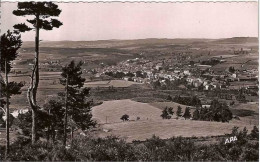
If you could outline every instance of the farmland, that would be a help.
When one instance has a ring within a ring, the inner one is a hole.
[[[235,125],[241,128],[246,127],[250,130],[253,128],[253,121],[250,126],[250,124],[246,118],[241,120],[234,120],[229,123],[202,121],[187,120],[181,119],[177,120],[175,119],[165,120],[160,117],[161,113],[161,109],[150,105],[158,105],[159,105],[159,102],[150,104],[142,103],[129,100],[117,100],[115,101],[106,101],[102,104],[93,108],[93,115],[94,117],[102,127],[102,131],[99,132],[100,136],[116,135],[124,138],[130,142],[134,140],[144,140],[148,138],[152,137],[153,134],[161,138],[165,139],[169,138],[173,136],[179,136],[190,137],[194,136],[201,137],[223,135],[230,132]],[[124,114],[128,114],[131,120],[127,122],[120,121],[120,117]],[[175,103],[170,104],[169,102],[167,103],[160,103],[164,105],[171,106],[178,105]],[[140,116],[140,121],[135,119]],[[257,111],[255,106],[252,110]]]
[[[191,61],[198,63],[202,61],[207,61],[213,58],[225,60],[213,66],[204,64],[211,69],[208,73],[213,71],[217,73],[227,72],[230,66],[234,67],[240,73],[245,70],[252,70],[258,68],[258,42],[257,38],[243,38],[236,38],[216,40],[212,39],[156,39],[122,40],[86,41],[61,41],[57,42],[43,41],[40,44],[40,79],[39,88],[37,96],[37,102],[41,106],[48,100],[56,98],[58,92],[64,92],[64,86],[60,84],[61,72],[61,68],[67,64],[72,60],[83,62],[82,69],[82,75],[86,80],[83,86],[91,88],[89,99],[104,103],[93,108],[93,117],[98,123],[100,127],[98,132],[98,136],[116,135],[126,138],[128,142],[135,140],[143,140],[150,137],[154,134],[162,138],[168,138],[172,136],[206,136],[223,135],[229,132],[234,126],[245,127],[252,129],[253,125],[258,125],[258,96],[246,96],[255,104],[235,102],[230,108],[234,115],[238,116],[240,120],[233,119],[228,123],[201,121],[175,119],[177,108],[180,104],[183,113],[187,106],[167,100],[168,95],[173,97],[177,95],[189,96],[196,95],[204,102],[208,104],[221,93],[231,93],[236,95],[237,91],[222,90],[220,91],[200,91],[188,89],[182,84],[172,89],[157,89],[147,82],[141,82],[119,78],[104,76],[105,68],[126,73],[132,71],[135,76],[137,71],[144,70],[148,71],[153,69],[157,72],[158,76],[168,72],[164,69],[160,71],[156,69],[158,62],[165,62],[169,61],[165,67],[169,70],[170,66],[177,69],[186,68],[191,68],[189,65]],[[13,62],[13,69],[10,75],[10,81],[24,81],[25,85],[22,89],[22,94],[11,97],[11,110],[29,108],[26,96],[26,92],[29,85],[34,55],[34,46],[33,42],[24,42],[19,54],[18,59]],[[244,86],[256,85],[256,81],[232,81],[229,86],[238,89]],[[163,120],[160,115],[165,106],[173,108],[174,114],[171,120]],[[150,65],[146,67],[139,64],[133,65],[127,60],[139,60],[145,60]],[[130,121],[123,122],[119,119],[125,114],[130,115]],[[129,64],[129,69],[123,69],[117,64]],[[234,53],[242,48],[248,52],[236,54]],[[234,100],[219,99],[229,104]],[[191,113],[195,110],[192,106]],[[197,73],[199,68],[194,70]]]
[[[117,87],[128,87],[132,85],[140,84],[142,83],[130,82],[132,81],[118,80],[111,80],[107,81],[102,81],[90,82],[86,82],[85,85],[87,87],[93,88],[102,87],[110,87],[108,86]]]
[[[95,119],[100,123],[102,124],[107,123],[117,123],[121,122],[121,119],[120,119],[122,115],[127,114],[130,116],[129,119],[131,121],[135,121],[139,116],[140,120],[156,120],[160,119],[161,110],[146,103],[141,103],[133,101],[132,101],[128,99],[126,100],[125,100],[104,101],[104,103],[98,106],[94,107],[92,111],[94,119]]]

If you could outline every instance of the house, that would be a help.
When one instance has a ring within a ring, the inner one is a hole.
[[[123,80],[129,81],[130,77],[124,77]]]
[[[250,85],[246,87],[246,89],[253,90],[258,90],[259,89],[258,86],[254,85]]]
[[[235,73],[234,73],[230,76],[233,78],[237,78],[237,74]]]
[[[209,81],[207,80],[203,82],[203,86],[207,86],[205,85],[209,84]]]
[[[208,85],[204,85],[204,89],[207,90],[209,90],[210,85],[206,84]]]
[[[192,74],[188,71],[190,70],[184,70],[183,74],[184,73],[186,75],[190,75]]]
[[[156,70],[162,70],[163,64],[162,63],[158,63],[155,67]]]
[[[250,77],[244,76],[240,76],[238,79],[238,81],[256,81],[259,79],[256,77]]]
[[[194,87],[196,87],[196,88],[200,86],[202,84],[199,80],[195,80],[193,83]]]
[[[202,108],[210,108],[211,105],[202,105]]]
[[[18,109],[20,110],[16,110],[11,113],[14,118],[17,118],[19,114],[24,114],[28,112],[30,110],[26,109]]]
[[[178,74],[182,71],[179,70],[174,70],[174,73]]]
[[[220,84],[219,83],[215,81],[216,82],[212,82],[211,85],[215,88],[221,88]]]
[[[192,83],[194,80],[194,78],[192,77],[187,77],[186,80],[188,83]]]
[[[211,90],[215,87],[213,85],[209,84],[208,84],[204,86],[204,90]]]

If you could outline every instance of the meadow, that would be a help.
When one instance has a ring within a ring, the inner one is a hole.
[[[172,119],[162,119],[160,115],[162,114],[162,109],[165,106],[169,106],[173,107],[175,113],[179,105],[185,110],[185,105],[182,105],[172,102],[156,102],[147,104],[134,101],[127,99],[129,100],[122,100],[106,101],[102,104],[92,108],[93,118],[97,121],[100,126],[98,136],[103,137],[113,135],[121,137],[130,142],[137,140],[143,141],[155,135],[163,139],[166,139],[175,136],[179,136],[190,137],[194,136],[199,137],[206,137],[211,136],[224,135],[230,132],[235,125],[241,129],[243,129],[245,126],[250,132],[254,125],[258,125],[258,114],[252,118],[249,116],[244,117],[240,117],[240,120],[233,119],[228,123],[217,122],[209,121],[205,121],[185,120],[182,118],[176,119],[176,114],[173,115]],[[123,114],[128,114],[130,121],[123,122],[120,118]],[[250,109],[257,113],[259,108],[255,105],[252,105]],[[236,108],[239,109],[246,105],[240,105]],[[138,116],[140,119],[136,120]]]
[[[118,80],[110,80],[106,81],[102,81],[88,82],[85,83],[84,86],[92,88],[103,87],[111,87],[111,86],[116,88],[121,87],[128,87],[132,85],[138,85],[139,83],[139,85],[142,83],[132,82],[134,81]]]

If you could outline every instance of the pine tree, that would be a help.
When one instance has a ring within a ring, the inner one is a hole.
[[[70,118],[71,130],[72,136],[73,138],[73,127],[77,126],[83,130],[90,128],[91,127],[93,127],[97,124],[91,119],[92,117],[91,110],[92,102],[86,100],[88,95],[89,97],[89,93],[90,89],[86,87],[84,89],[83,87],[85,80],[86,79],[81,76],[82,74],[81,67],[83,63],[81,61],[77,64],[73,61],[72,60],[69,64],[62,68],[62,74],[61,72],[62,79],[60,79],[60,83],[65,86],[65,93],[66,94],[62,93],[59,95],[63,97],[65,105],[64,126],[64,135],[63,144],[66,145],[67,133],[68,115]]]
[[[168,115],[167,106],[162,112],[161,117],[164,119],[168,119],[169,113]]]
[[[200,119],[200,115],[199,108],[195,108],[197,109],[193,112],[193,120],[199,120]]]
[[[55,135],[55,130],[62,130],[64,126],[63,119],[64,113],[63,104],[60,100],[56,100],[52,99],[53,100],[49,100],[44,106],[44,109],[48,111],[49,117],[48,119],[49,121],[47,125],[47,141],[49,141],[50,137],[51,136],[53,143],[55,142],[55,138],[56,134]]]
[[[6,119],[6,156],[8,156],[9,152],[9,147],[10,143],[9,136],[10,118],[9,105],[9,99],[10,99],[12,95],[19,94],[22,92],[20,90],[23,85],[22,82],[18,83],[14,82],[8,82],[8,75],[12,67],[11,66],[11,62],[17,58],[18,54],[18,50],[21,46],[22,45],[21,36],[17,33],[13,33],[8,30],[7,33],[2,35],[0,44],[1,50],[0,63],[1,61],[1,72],[5,73],[5,83],[3,79],[1,82],[0,86],[1,92],[0,97],[5,97],[6,101],[5,102],[2,98],[1,100],[1,105],[2,109],[5,104],[6,106],[6,110],[3,109],[5,113]]]
[[[259,139],[259,130],[255,125],[252,130],[250,136],[251,134],[251,137],[255,139]]]
[[[221,103],[217,100],[213,100],[210,107],[210,108],[209,112],[210,111],[208,118],[209,116],[210,120],[218,121],[227,122],[232,119],[233,114],[232,113],[227,104],[225,103]]]
[[[182,116],[181,113],[182,115],[182,110],[181,106],[178,106],[176,114],[178,117]]]
[[[186,107],[185,111],[183,115],[183,116],[185,119],[185,120],[190,118],[191,117],[190,108],[188,107]]]
[[[168,101],[172,101],[172,97],[169,95],[168,94],[167,99]]]
[[[173,109],[174,108],[170,107],[168,109],[167,105],[164,110],[162,112],[161,117],[164,119],[171,119],[172,115],[174,114]]]
[[[20,128],[25,136],[31,136],[32,132],[32,128],[31,130],[32,124],[32,112],[30,109],[28,112],[21,114],[19,114],[16,121],[16,125]],[[38,111],[37,120],[38,118],[36,125],[37,123],[37,140],[41,137],[45,137],[45,132],[42,130],[46,130],[46,129],[51,122],[50,120],[50,116],[44,111]]]
[[[13,14],[17,16],[32,16],[35,18],[31,19],[27,19],[27,23],[31,24],[31,27],[23,23],[18,24],[14,25],[14,27],[17,31],[22,32],[30,31],[34,29],[36,33],[35,34],[35,57],[34,64],[31,76],[31,80],[30,85],[27,92],[27,98],[29,103],[32,110],[32,143],[35,143],[36,139],[36,133],[37,125],[36,127],[37,114],[39,107],[36,100],[37,93],[39,82],[39,33],[40,29],[48,30],[52,30],[54,28],[59,28],[62,24],[61,22],[56,19],[50,18],[54,16],[58,16],[61,12],[57,5],[52,2],[18,2],[18,9],[13,11]]]
[[[174,108],[170,107],[168,109],[168,113],[169,115],[173,115],[174,114],[173,109]]]

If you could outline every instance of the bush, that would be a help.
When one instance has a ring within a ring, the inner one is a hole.
[[[247,145],[244,151],[241,156],[241,159],[249,161],[258,161],[259,159],[259,149],[258,151],[259,147],[258,142],[254,145],[250,144]]]
[[[254,126],[252,131],[251,132],[250,136],[252,137],[250,138],[257,139],[258,141],[259,137],[259,129],[255,126]]]
[[[176,114],[178,118],[179,117],[183,115],[180,114],[182,114],[182,110],[181,106],[178,106]]]
[[[124,121],[128,121],[129,119],[129,115],[125,114],[120,118],[120,119]]]
[[[201,106],[201,102],[199,98],[196,96],[182,97],[179,95],[175,96],[172,100],[174,102],[185,105],[192,106]]]
[[[227,105],[226,103],[221,103],[217,100],[213,100],[211,104],[210,108],[202,107],[197,107],[195,111],[193,113],[194,120],[210,121],[227,122],[232,119],[233,115],[231,111]],[[188,114],[187,116],[189,116]]]
[[[74,140],[70,149],[75,157],[76,157],[76,161],[77,160],[89,161],[87,160],[95,161],[122,161],[128,159],[128,156],[129,151],[127,150],[131,150],[131,146],[129,145],[123,140],[113,136],[109,136],[111,137],[101,138],[94,138],[84,137],[77,139]],[[129,159],[132,160],[131,157]]]
[[[164,119],[171,119],[172,115],[174,114],[173,109],[172,107],[167,108],[169,107],[165,107],[165,108],[162,112],[161,117]]]
[[[15,161],[82,161],[202,161],[239,161],[258,161],[258,156],[259,152],[258,143],[253,140],[249,142],[249,135],[247,135],[247,129],[245,128],[240,132],[237,127],[234,127],[230,136],[237,136],[238,140],[227,144],[225,144],[225,139],[216,144],[204,145],[198,143],[194,143],[194,138],[175,137],[168,139],[161,139],[153,134],[153,137],[142,142],[128,143],[124,140],[114,136],[110,136],[105,138],[95,138],[88,135],[84,137],[79,136],[73,140],[69,149],[64,148],[61,143],[50,144],[50,143],[38,141],[36,144],[32,145],[30,140],[26,138],[19,138],[15,143],[11,145],[11,150],[9,158],[6,160]],[[1,160],[5,159],[1,153]],[[3,146],[0,150],[4,152]]]
[[[187,106],[183,115],[183,117],[186,119],[184,120],[189,119],[190,119],[191,115],[189,106],[188,108]]]

